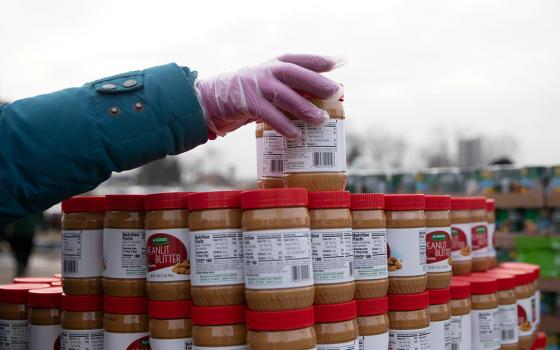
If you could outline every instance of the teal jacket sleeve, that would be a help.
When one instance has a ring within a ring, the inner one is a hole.
[[[111,176],[111,172],[131,169],[168,155],[179,154],[206,142],[208,138],[208,131],[194,89],[196,73],[173,64],[169,64],[140,71],[131,72],[99,80],[79,87],[17,101],[0,106],[0,227],[18,218],[47,208],[71,196],[89,191]]]

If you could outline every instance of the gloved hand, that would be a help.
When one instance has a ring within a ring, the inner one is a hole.
[[[321,125],[328,117],[326,111],[319,109],[299,94],[296,90],[307,93],[322,99],[339,99],[343,93],[341,85],[319,74],[336,68],[337,63],[335,59],[326,56],[289,54],[278,57],[268,62],[255,66],[242,68],[235,72],[227,73],[204,79],[197,80],[195,84],[196,93],[203,110],[206,123],[210,132],[222,136],[250,122],[257,120],[264,122],[288,138],[295,138],[300,136],[300,131],[281,110],[283,110],[313,125]]]

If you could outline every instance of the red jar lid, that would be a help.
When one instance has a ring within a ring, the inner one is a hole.
[[[246,319],[248,329],[258,331],[283,331],[306,328],[314,325],[314,312],[313,307],[306,307],[308,308],[284,311],[257,311],[247,310]]]
[[[62,287],[50,287],[52,288],[38,289],[30,290],[28,296],[28,304],[30,307],[43,308],[57,308],[57,309],[61,307],[61,303]]]
[[[61,203],[62,212],[66,213],[87,212],[101,212],[105,211],[105,197],[101,196],[76,196],[66,200]]]
[[[491,198],[487,198],[489,199],[486,199],[486,209],[488,212],[492,212],[495,211],[495,200]]]
[[[516,284],[516,286],[520,286],[530,284],[534,282],[534,276],[535,276],[533,272],[529,270],[516,269],[512,269],[499,267],[500,268],[493,269],[492,271],[500,272],[508,274],[515,276]]]
[[[39,289],[49,288],[51,286],[48,284],[7,284],[3,285],[0,285],[0,303],[21,304],[27,304],[28,300],[28,293],[30,290]]]
[[[498,291],[502,291],[515,289],[516,285],[516,279],[514,275],[503,272],[492,270],[484,272],[476,272],[471,275],[481,277],[486,277],[488,276],[497,280],[497,287]]]
[[[191,310],[192,304],[190,300],[182,300],[178,301],[148,301],[149,316],[150,318],[159,319],[182,319],[191,317]]]
[[[470,198],[466,197],[451,197],[451,210],[470,210]]]
[[[317,304],[313,306],[314,310],[315,318],[315,323],[326,323],[341,322],[351,320],[357,318],[357,312],[356,301],[352,301],[344,303],[332,304]]]
[[[85,295],[81,296],[71,295],[62,294],[62,305],[61,307],[63,310],[75,312],[80,312],[103,311],[103,295]]]
[[[106,195],[105,197],[107,210],[122,211],[143,211],[145,204],[145,195]]]
[[[540,274],[541,270],[540,266],[535,264],[520,262],[505,262],[498,265],[503,268],[514,269],[525,269],[534,271],[537,279],[540,278]]]
[[[458,279],[453,278],[450,285],[450,295],[452,300],[463,299],[465,299],[470,298],[471,294],[471,287],[469,282],[457,280]]]
[[[357,316],[374,316],[386,314],[388,311],[388,298],[386,295],[385,297],[375,298],[360,299],[356,299],[357,309]]]
[[[153,210],[176,209],[187,209],[188,205],[187,198],[192,192],[169,192],[167,193],[160,193],[150,194],[145,196],[145,201],[144,205],[146,211]]]
[[[432,305],[436,305],[449,303],[451,299],[450,288],[446,288],[442,289],[438,289],[428,290],[429,296],[429,304]]]
[[[425,210],[425,196],[422,194],[388,194],[384,196],[385,204],[385,210],[392,211],[402,211]]]
[[[308,192],[308,209],[318,209],[341,208],[350,208],[350,193],[347,191],[320,191],[316,192]]]
[[[471,197],[470,200],[470,209],[475,210],[479,210],[481,209],[486,210],[486,197]]]
[[[246,210],[249,209],[272,208],[277,207],[296,207],[307,206],[308,202],[308,191],[303,188],[281,188],[277,189],[254,190],[242,192],[241,197],[241,207]]]
[[[54,287],[58,287],[62,286],[62,282],[61,280],[57,280],[57,281],[52,282],[50,285]]]
[[[51,276],[60,280],[62,278],[62,274],[60,273],[56,273]]]
[[[530,349],[546,348],[547,344],[546,338],[546,334],[544,332],[538,331],[540,332],[536,332],[536,337]]]
[[[419,310],[428,308],[429,304],[429,295],[427,291],[422,293],[414,294],[390,295],[388,296],[389,306],[389,311],[408,311]]]
[[[58,281],[58,279],[54,277],[17,277],[13,279],[13,283],[18,284],[22,283],[41,284],[49,284],[49,285],[53,282]]]
[[[189,210],[193,211],[195,210],[216,209],[237,208],[241,208],[241,195],[242,191],[217,191],[213,192],[203,192],[195,193],[191,194],[188,198],[188,202]]]
[[[451,197],[447,195],[425,195],[425,210],[430,211],[441,211],[450,210],[451,208]]]
[[[192,306],[192,323],[196,325],[225,325],[245,323],[245,317],[246,309],[245,305],[231,305],[229,306],[220,306],[212,307]]]
[[[497,281],[495,277],[490,276],[484,277],[480,277],[471,275],[469,276],[457,276],[456,279],[469,282],[471,286],[471,295],[478,295],[493,294],[497,292]]]
[[[121,314],[146,314],[148,311],[148,299],[145,297],[114,297],[106,295],[104,297],[104,312],[110,313]]]
[[[350,202],[351,200],[350,208],[353,210],[363,210],[380,209],[384,209],[385,203],[384,194],[380,193],[363,193],[359,194],[350,194]]]

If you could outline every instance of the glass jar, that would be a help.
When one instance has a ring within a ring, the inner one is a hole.
[[[28,303],[29,311],[28,322],[29,326],[28,330],[29,334],[29,349],[32,350],[53,349],[59,348],[61,327],[60,311],[62,288],[60,287],[30,290],[28,296]]]
[[[452,337],[451,322],[451,311],[450,300],[451,300],[449,287],[442,289],[433,289],[429,290],[429,299],[430,329],[430,350],[443,350],[450,349],[452,346],[451,335]]]
[[[283,136],[268,125],[263,122],[262,139],[262,159],[260,188],[266,189],[275,188],[283,188],[284,186],[283,172],[284,152],[284,140]]]
[[[490,198],[486,200],[487,220],[488,226],[487,224],[488,230],[488,257],[489,263],[488,268],[491,269],[497,267],[497,256],[496,249],[494,245],[495,235],[496,229],[495,200]]]
[[[429,296],[427,291],[422,293],[412,294],[389,295],[389,310],[388,314],[390,327],[389,334],[389,349],[401,349],[405,350],[430,349],[430,321],[428,307],[429,309]]]
[[[450,304],[451,308],[451,319],[452,329],[451,336],[452,348],[455,350],[471,350],[471,298],[470,283],[453,278],[450,284],[450,292],[451,300]]]
[[[217,350],[247,350],[247,329],[245,323],[245,313],[246,309],[244,305],[234,305],[230,306],[216,306],[212,307],[202,306],[192,306],[192,318],[193,326],[192,330],[193,348],[211,348]]]
[[[486,206],[486,197],[472,197],[470,200],[471,212],[470,212],[472,223],[471,221],[472,251],[473,255],[472,262],[472,272],[479,272],[488,270],[489,264],[488,241],[487,213]]]
[[[428,280],[427,289],[439,289],[448,288],[451,281],[452,272],[451,261],[451,224],[450,211],[451,205],[450,196],[444,195],[426,195],[425,199],[426,203],[425,215],[426,217],[426,252]]]
[[[359,299],[356,300],[357,308],[357,321],[359,332],[359,336],[358,341],[360,350],[367,350],[388,349],[389,337],[388,301],[387,295],[381,298]]]
[[[356,301],[336,304],[320,304],[314,305],[315,321],[315,331],[317,335],[317,350],[337,350],[354,349],[358,344],[359,331],[357,321],[357,316]]]
[[[149,323],[147,301],[147,297],[130,297],[126,298],[114,297],[104,295],[104,317],[103,321],[104,331],[104,340],[105,348],[115,350],[125,350],[139,348],[149,348]]]
[[[452,258],[452,268],[453,276],[466,275],[470,275],[472,268],[472,240],[471,227],[470,204],[470,200],[467,198],[451,197],[451,210],[450,214],[451,218]]]
[[[191,316],[191,300],[183,300],[179,301],[148,301],[150,322],[149,321],[150,342],[150,350],[180,350],[191,349],[192,345],[192,338],[191,333],[192,329]]]
[[[77,349],[100,350],[104,350],[103,309],[103,296],[99,295],[93,295],[75,296],[62,294],[61,335],[61,350],[73,350]]]

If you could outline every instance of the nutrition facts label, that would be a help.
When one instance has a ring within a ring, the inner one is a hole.
[[[358,350],[358,339],[354,341],[342,343],[330,344],[317,344],[317,350]]]
[[[103,236],[103,252],[105,267],[103,274],[104,277],[115,278],[145,278],[147,266],[146,260],[145,230],[104,229]]]
[[[499,326],[501,334],[501,344],[510,344],[518,342],[518,329],[517,325],[518,321],[517,312],[517,303],[507,305],[501,305],[498,307],[499,319]]]
[[[389,337],[388,332],[382,334],[367,336],[360,336],[358,339],[358,350],[369,350],[388,349]]]
[[[62,329],[61,336],[61,350],[104,350],[104,333],[103,329],[83,330],[70,330]]]
[[[387,262],[387,252],[386,229],[355,229],[353,230],[354,270],[354,276],[355,280],[363,280],[382,279],[388,277]]]
[[[262,176],[267,177],[283,177],[283,172],[284,153],[283,148],[283,136],[273,130],[264,130],[263,135]]]
[[[467,315],[452,316],[451,321],[451,350],[471,350],[471,314],[465,314]]]
[[[62,273],[63,277],[75,278],[92,277],[98,277],[102,275],[103,267],[102,251],[103,245],[102,241],[103,237],[103,230],[64,230],[62,233]]]
[[[430,350],[430,327],[426,328],[411,330],[389,330],[389,350]]]
[[[28,340],[28,329],[27,320],[0,320],[0,349],[19,350],[27,350]]]
[[[353,281],[353,270],[352,266],[353,260],[353,239],[351,227],[344,229],[325,229],[311,230],[311,236],[313,263],[313,279],[315,284],[336,283],[341,283]]]
[[[484,350],[499,349],[501,337],[499,326],[499,317],[498,308],[493,309],[483,310],[471,310],[472,324],[472,350]]]
[[[186,350],[192,350],[192,338],[176,339],[162,339],[150,338],[150,350],[173,350],[177,349]]]

